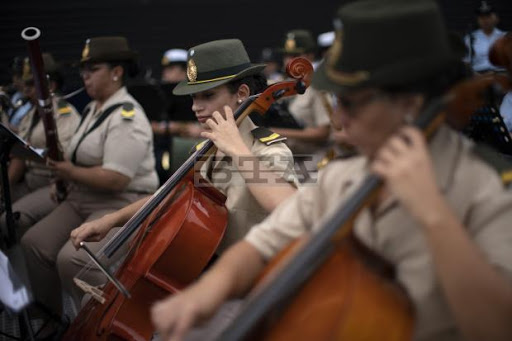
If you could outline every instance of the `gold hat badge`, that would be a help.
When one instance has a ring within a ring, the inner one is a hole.
[[[285,50],[288,51],[293,51],[296,47],[296,43],[294,34],[289,34],[285,43]]]
[[[197,68],[195,62],[194,63],[193,59],[189,59],[188,63],[187,64],[187,73],[188,81],[191,82],[196,82],[197,78]]]
[[[27,57],[25,58],[24,58],[23,62],[22,79],[25,80],[30,79],[32,76],[30,64],[29,58]]]
[[[90,53],[89,44],[90,41],[89,38],[86,42],[86,43],[82,52],[82,59],[85,59],[89,57],[89,51]]]

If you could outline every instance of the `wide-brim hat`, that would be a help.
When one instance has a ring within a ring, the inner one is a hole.
[[[44,72],[47,74],[54,74],[60,72],[60,65],[55,60],[52,54],[48,53],[43,53],[42,56],[44,68]],[[29,81],[33,80],[33,74],[31,68],[30,61],[27,56],[23,61],[22,79],[25,81]]]
[[[287,55],[297,55],[307,53],[314,52],[317,46],[314,38],[311,32],[307,30],[301,29],[296,29],[287,32],[284,38],[284,40],[279,50],[282,54]]]
[[[319,89],[335,92],[367,86],[384,87],[399,87],[415,83],[432,76],[458,62],[459,58],[453,53],[439,8],[432,0],[364,0],[348,4],[340,8],[338,16],[343,26],[343,31],[338,33],[325,61],[317,68],[311,85]]]
[[[82,53],[80,64],[87,63],[105,62],[114,61],[131,61],[133,62],[137,59],[138,53],[130,49],[127,39],[125,37],[113,36],[107,36],[105,37],[98,37],[87,39],[84,47]]]
[[[244,47],[242,42],[237,39],[227,39],[223,40],[218,40],[199,45],[188,50],[187,71],[187,80],[181,82],[173,89],[173,94],[178,95],[183,95],[196,93],[211,89],[235,80],[248,76],[260,73],[264,68],[265,64],[252,64]]]

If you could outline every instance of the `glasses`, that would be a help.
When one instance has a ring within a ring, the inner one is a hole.
[[[361,108],[369,104],[378,100],[388,98],[388,95],[378,91],[361,96],[346,97],[342,95],[334,96],[334,101],[333,105],[335,109],[342,108],[349,116],[354,117]]]

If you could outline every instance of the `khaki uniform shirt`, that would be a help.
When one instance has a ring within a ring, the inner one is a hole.
[[[289,105],[289,111],[297,121],[305,127],[317,127],[330,125],[329,112],[329,107],[330,103],[327,95],[309,86],[303,95],[298,95],[293,98]],[[288,139],[287,143],[294,154],[315,154],[326,148],[328,142],[317,143],[300,141],[292,139]]]
[[[512,279],[512,193],[505,190],[496,172],[472,154],[470,142],[447,128],[441,128],[432,141],[430,146],[437,182],[453,210],[467,229],[468,234],[483,252],[490,263],[496,266],[507,278]],[[415,340],[458,340],[462,339],[436,277],[431,255],[421,228],[395,199],[389,198],[380,205],[373,216],[367,209],[357,217],[354,227],[356,235],[366,244],[395,265],[398,280],[406,289],[416,308]],[[270,258],[290,241],[307,231],[354,191],[366,172],[366,159],[361,156],[329,164],[322,172],[317,186],[306,186],[276,209],[266,220],[252,229],[246,236],[246,240],[256,247],[266,258]]]
[[[70,104],[54,95],[53,100],[54,119],[57,129],[60,147],[62,151],[66,150],[73,135],[80,121],[80,116],[76,109]],[[29,143],[33,148],[46,149],[46,139],[43,121],[40,118],[38,122],[32,129],[30,129],[35,115],[40,115],[34,106],[22,119],[19,126],[19,136]],[[44,163],[40,163],[28,161],[26,163],[27,169],[25,175],[25,181],[29,189],[33,190],[50,184],[51,179],[53,175]]]
[[[223,154],[218,152],[214,162],[212,157],[208,158],[200,167],[200,173],[202,177],[210,182],[227,197],[225,205],[228,210],[228,226],[224,237],[218,249],[218,254],[235,242],[243,238],[250,227],[262,221],[269,214],[257,201],[251,193],[246,184],[245,180],[228,158],[223,158]],[[250,149],[253,155],[262,157],[262,163],[266,168],[279,174],[283,180],[283,185],[287,185],[286,182],[297,183],[293,167],[293,156],[286,144],[279,142],[267,145],[254,138],[251,131],[257,127],[247,117],[242,123],[239,128],[243,141]],[[260,182],[262,186],[266,186],[265,173],[258,174],[255,170],[255,181]],[[253,158],[248,157],[247,162],[254,162]]]
[[[155,161],[153,151],[153,137],[150,124],[140,104],[127,92],[126,88],[122,87],[105,102],[101,108],[97,108],[95,100],[88,105],[88,114],[71,140],[69,147],[66,154],[68,160],[72,159],[73,152],[76,148],[76,164],[83,167],[90,167],[97,166],[123,174],[132,180],[124,191],[129,192],[151,193],[155,191],[158,185],[158,180],[155,168]],[[130,102],[134,105],[134,115],[124,115],[122,105],[113,112],[94,130],[79,143],[82,137],[94,123],[104,110],[115,104]],[[75,187],[83,191],[93,191],[95,190],[75,183]]]

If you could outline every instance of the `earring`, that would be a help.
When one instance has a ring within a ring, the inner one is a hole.
[[[242,99],[238,99],[237,102],[239,104],[241,104],[242,103]]]
[[[116,76],[114,76],[113,79],[113,81],[118,81],[118,77]]]

